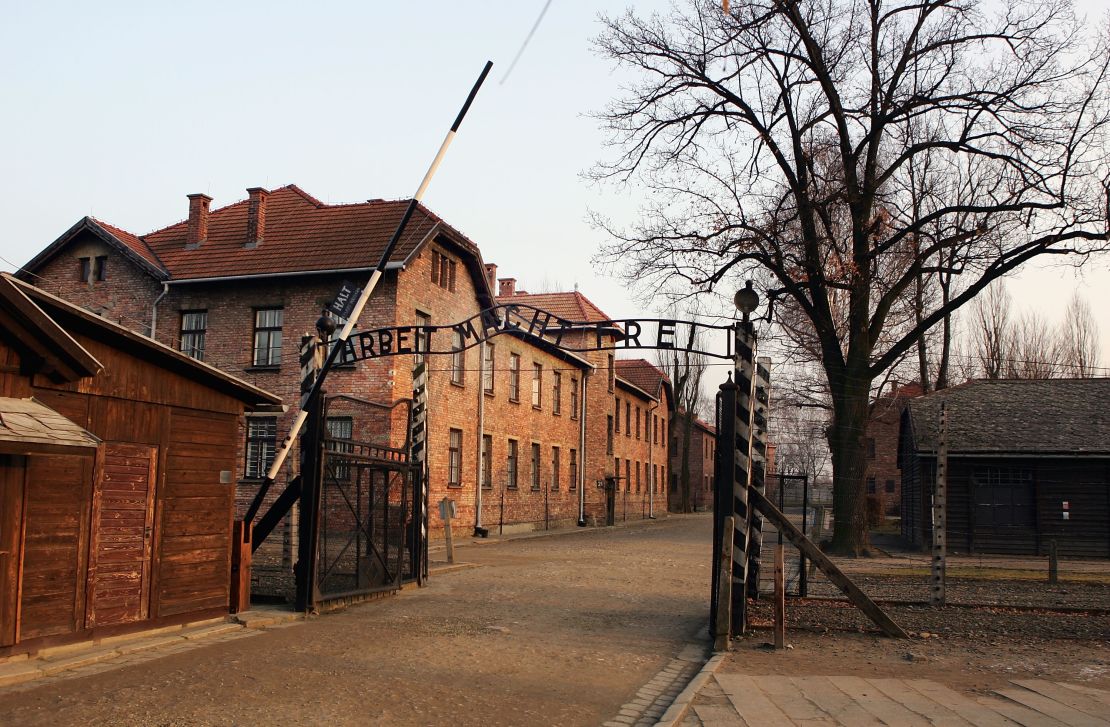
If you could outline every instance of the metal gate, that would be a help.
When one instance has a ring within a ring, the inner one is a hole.
[[[325,428],[322,444],[316,584],[317,603],[397,589],[406,581],[416,579],[419,559],[419,503],[414,494],[416,479],[415,466],[409,462],[409,441],[390,447],[390,430],[409,432],[413,402],[404,399],[390,407],[345,396],[328,398],[325,404]],[[390,427],[391,422],[402,426]]]

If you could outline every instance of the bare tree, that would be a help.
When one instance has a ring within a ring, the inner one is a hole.
[[[1085,378],[1097,376],[1101,353],[1098,326],[1092,314],[1089,304],[1077,294],[1074,294],[1066,308],[1064,324],[1060,331],[1060,347],[1064,362],[1068,365],[1068,375]]]
[[[863,447],[872,383],[913,348],[927,332],[998,278],[1043,255],[1087,254],[1108,247],[1107,213],[1108,29],[1085,33],[1066,0],[1005,0],[996,11],[975,0],[756,0],[733,4],[727,15],[716,0],[688,0],[667,16],[641,17],[634,12],[603,19],[600,52],[637,75],[600,117],[611,134],[613,155],[595,168],[595,178],[646,187],[641,218],[627,229],[598,219],[613,237],[599,258],[645,289],[732,289],[755,270],[773,280],[776,311],[794,309],[797,323],[807,325],[828,385],[832,414],[829,437],[834,477],[834,550],[867,552]],[[911,290],[922,273],[958,274],[962,285],[914,316]],[[909,175],[927,155],[938,166],[927,195],[910,195]]]
[[[1045,319],[1035,311],[1026,311],[1016,321],[1011,330],[1012,342],[1009,347],[1011,354],[1007,364],[1005,378],[1020,379],[1042,379],[1057,378],[1063,375],[1066,367],[1064,360],[1064,352],[1060,344],[1060,339]]]
[[[973,305],[972,349],[978,360],[983,377],[989,379],[1005,378],[1014,356],[1013,347],[1014,338],[1013,324],[1010,318],[1010,297],[1002,281],[1000,281],[986,289]]]
[[[657,353],[657,363],[671,381],[675,399],[675,408],[670,412],[669,430],[677,435],[677,452],[679,464],[680,511],[685,513],[692,511],[690,472],[691,466],[691,443],[694,420],[708,415],[705,396],[702,391],[702,383],[708,364],[705,356],[685,349],[659,349]],[[697,320],[700,312],[696,302],[690,300],[683,309],[673,308],[669,315],[672,319]]]

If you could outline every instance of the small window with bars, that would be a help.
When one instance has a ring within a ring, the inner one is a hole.
[[[244,476],[248,479],[261,479],[265,477],[273,461],[276,452],[277,432],[277,417],[247,417],[246,459]]]

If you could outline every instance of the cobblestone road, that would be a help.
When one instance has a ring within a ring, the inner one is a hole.
[[[6,725],[182,725],[281,724],[498,725],[584,725],[644,723],[680,687],[694,668],[688,643],[702,644],[707,613],[711,521],[707,515],[695,515],[644,525],[457,548],[456,559],[480,566],[434,577],[427,588],[409,590],[388,599],[265,632],[254,638],[231,640],[20,690],[0,691],[0,720]]]

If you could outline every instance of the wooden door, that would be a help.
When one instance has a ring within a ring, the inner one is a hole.
[[[22,554],[25,457],[12,455],[0,455],[0,647],[12,645],[15,641],[19,598],[20,563]]]
[[[144,619],[149,615],[152,536],[157,448],[145,445],[105,442],[99,451],[92,514],[92,537],[90,547],[86,626],[95,627],[126,623]]]

